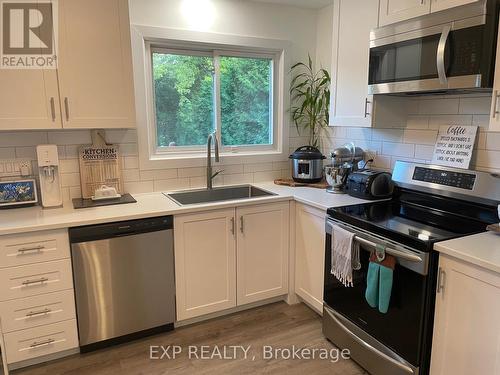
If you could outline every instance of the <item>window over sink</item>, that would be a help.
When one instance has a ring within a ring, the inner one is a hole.
[[[208,134],[216,132],[223,153],[256,152],[277,149],[276,134],[277,120],[275,114],[276,55],[266,52],[224,51],[200,49],[184,50],[151,45],[151,68],[154,122],[154,128],[150,135],[154,138],[154,145],[157,154],[170,155],[204,152]]]

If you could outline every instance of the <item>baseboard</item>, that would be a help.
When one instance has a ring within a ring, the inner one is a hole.
[[[79,348],[74,348],[68,350],[39,357],[27,360],[14,363],[8,365],[8,368],[10,371],[43,363],[55,360],[76,354],[79,354],[80,352]]]
[[[174,323],[175,327],[180,327],[189,325],[201,322],[220,317],[228,315],[250,309],[281,301],[286,301],[288,295],[283,295],[281,296],[275,297],[260,301],[244,305],[205,315],[180,321]]]

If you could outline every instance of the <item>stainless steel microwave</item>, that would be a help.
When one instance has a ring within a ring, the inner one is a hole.
[[[493,85],[498,29],[498,20],[500,0],[481,0],[474,3],[427,15],[422,17],[372,30],[370,37],[369,94],[453,92],[460,91],[490,91]]]

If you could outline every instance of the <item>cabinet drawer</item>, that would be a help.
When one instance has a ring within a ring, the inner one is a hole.
[[[17,267],[13,267],[0,270],[0,301],[22,298],[47,293],[69,289],[73,289],[71,263],[70,258],[62,260]]]
[[[9,235],[0,237],[0,268],[10,267],[61,259],[70,258],[70,251],[67,229],[50,231],[36,232],[31,234]]]
[[[10,364],[71,349],[78,347],[78,339],[76,323],[76,319],[61,322],[5,334],[4,337],[7,361]]]
[[[8,301],[0,303],[0,315],[2,318],[2,328],[4,332],[9,332],[21,330],[71,319],[75,319],[76,315],[73,289],[64,291],[52,293],[15,300]]]

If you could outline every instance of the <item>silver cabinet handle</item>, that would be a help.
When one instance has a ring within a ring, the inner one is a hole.
[[[45,247],[45,246],[40,245],[40,246],[25,248],[18,249],[18,253],[21,255],[25,255],[25,253],[30,252],[34,252],[34,251],[38,252],[46,248]]]
[[[231,234],[234,235],[235,233],[235,220],[233,216],[231,219]]]
[[[43,277],[38,279],[32,280],[26,280],[22,282],[22,285],[25,286],[30,286],[30,285],[43,283],[48,281],[49,279],[45,277]]]
[[[50,100],[51,114],[52,122],[54,122],[56,118],[55,108],[55,104],[54,97],[51,97]]]
[[[498,109],[498,100],[500,97],[499,91],[495,89],[494,94],[493,100],[494,102],[493,112],[492,116],[494,120],[500,113],[500,112]]]
[[[439,42],[437,52],[437,68],[439,80],[442,85],[447,84],[447,80],[445,62],[445,51],[448,40],[449,35],[451,31],[451,25],[449,24],[443,28]]]
[[[364,116],[365,118],[369,116],[370,114],[370,112],[368,110],[368,104],[372,104],[371,103],[368,99],[368,98],[365,99]]]
[[[240,216],[240,231],[243,235],[244,231],[244,220],[243,216]]]
[[[68,97],[65,97],[64,99],[65,113],[66,117],[66,121],[69,121],[70,117],[69,105],[69,101]]]
[[[52,310],[48,308],[43,309],[45,310],[37,311],[31,311],[25,315],[27,316],[25,317],[29,318],[41,315],[45,315],[51,312]]]
[[[37,342],[36,341],[31,344],[30,347],[31,348],[37,348],[37,347],[49,345],[55,342],[55,340],[51,338],[48,339],[43,341]]]
[[[440,293],[444,291],[445,284],[446,272],[440,267],[438,271],[437,288],[437,293]]]

